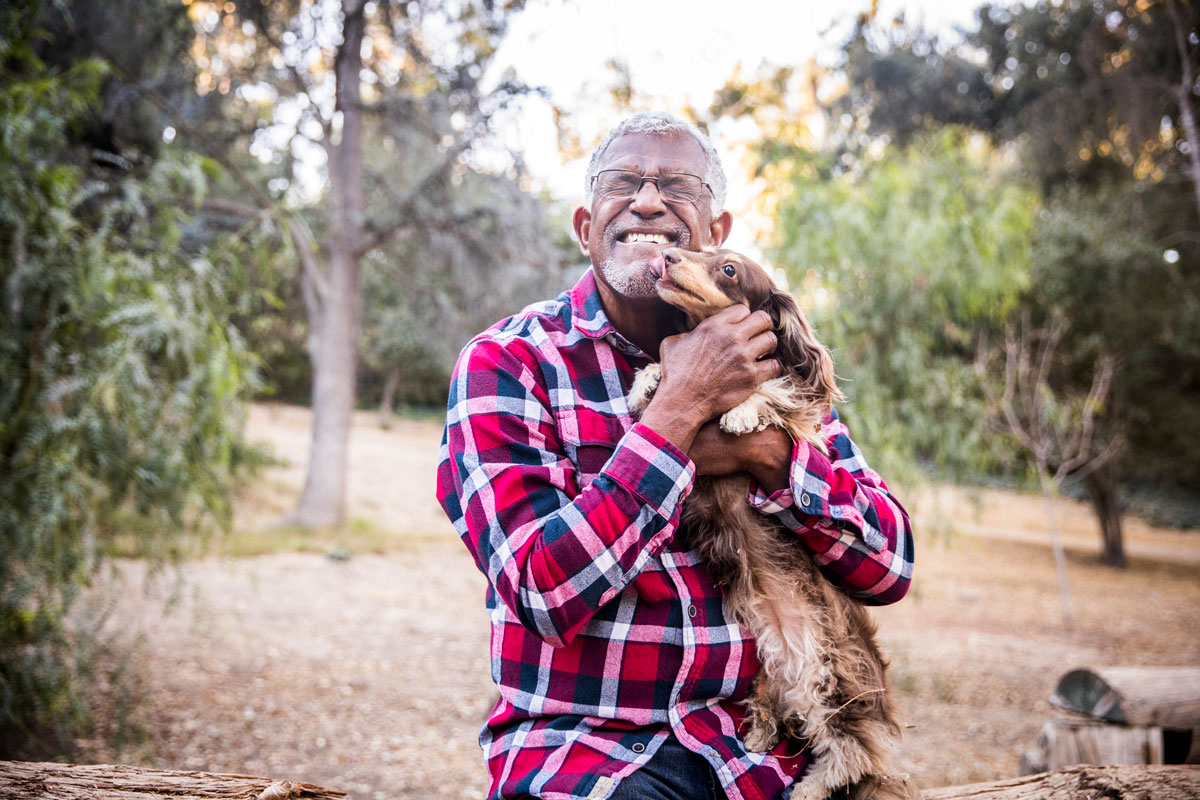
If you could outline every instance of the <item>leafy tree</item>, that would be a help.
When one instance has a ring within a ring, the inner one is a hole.
[[[314,429],[307,481],[292,521],[305,527],[340,524],[344,516],[346,449],[357,378],[357,351],[363,323],[363,269],[367,259],[430,230],[463,230],[483,216],[498,217],[487,198],[473,208],[438,202],[472,170],[482,171],[471,148],[489,133],[489,120],[520,89],[507,80],[488,92],[481,87],[484,70],[518,2],[495,3],[485,0],[456,3],[345,0],[339,4],[303,0],[269,4],[248,0],[225,4],[195,1],[188,8],[197,28],[196,52],[201,89],[223,95],[223,113],[213,131],[202,125],[189,126],[187,133],[231,167],[246,216],[265,213],[291,242],[300,264],[301,293],[309,320],[308,348],[313,374]],[[267,170],[249,169],[226,156],[226,136],[260,156]],[[238,204],[226,200],[209,206],[232,212]],[[404,266],[422,276],[422,258]]]
[[[1195,300],[1200,283],[1163,261],[1163,247],[1145,227],[1144,194],[1128,187],[1100,192],[1066,188],[1055,194],[1040,213],[1032,250],[1031,288],[1027,305],[1042,318],[1061,313],[1072,323],[1064,338],[1065,364],[1059,387],[1081,393],[1089,385],[1091,365],[1103,357],[1115,361],[1113,389],[1097,422],[1103,437],[1123,442],[1119,455],[1082,478],[1098,518],[1103,546],[1102,561],[1114,566],[1125,566],[1118,484],[1121,474],[1163,487],[1200,486],[1200,457],[1180,443],[1200,434],[1200,305]]]
[[[1041,324],[1061,309],[1070,323],[1059,350],[1067,362],[1064,390],[1086,393],[1093,364],[1102,350],[1116,359],[1111,397],[1098,421],[1103,438],[1125,441],[1121,455],[1090,474],[1085,481],[1102,528],[1105,562],[1123,564],[1118,486],[1121,481],[1194,490],[1200,486],[1200,461],[1193,449],[1167,445],[1200,435],[1194,410],[1200,403],[1195,365],[1200,306],[1200,150],[1194,111],[1200,55],[1200,5],[1176,0],[1069,2],[1028,5],[983,5],[977,12],[978,25],[959,43],[946,43],[902,26],[888,36],[861,25],[848,46],[846,68],[849,87],[840,107],[862,144],[882,138],[903,141],[931,125],[961,122],[989,135],[995,144],[1017,154],[1022,170],[1039,185],[1046,210],[1036,219],[1030,289],[1022,301]],[[896,89],[910,74],[922,74],[926,91],[906,95]]]
[[[794,170],[789,191],[781,198],[776,221],[777,243],[771,254],[809,298],[809,312],[824,342],[830,345],[849,400],[847,412],[855,429],[888,471],[902,471],[916,458],[950,471],[975,470],[1005,457],[1006,453],[978,422],[986,416],[983,396],[971,372],[978,329],[1000,326],[1028,283],[1028,264],[1034,200],[1029,190],[1005,178],[989,150],[957,129],[920,139],[906,150],[887,149],[878,160],[864,161],[859,172],[831,174],[830,161],[815,155]]]
[[[80,609],[81,594],[112,549],[163,556],[178,549],[183,535],[227,521],[231,478],[247,452],[241,440],[241,394],[252,378],[252,363],[229,319],[239,293],[237,262],[214,260],[222,252],[188,245],[189,208],[202,200],[208,178],[201,160],[170,150],[155,158],[129,147],[100,151],[86,139],[104,110],[107,65],[87,58],[52,71],[36,56],[31,41],[53,44],[52,35],[36,25],[36,6],[7,11],[0,55],[0,373],[0,543],[0,748],[8,758],[69,750],[71,733],[88,722],[87,688],[94,662],[97,626],[67,620]]]
[[[444,405],[452,366],[467,339],[490,324],[547,295],[547,286],[567,285],[564,265],[575,260],[578,250],[571,242],[556,247],[542,204],[507,177],[467,171],[461,182],[436,201],[464,221],[452,226],[426,226],[401,242],[375,252],[365,263],[364,282],[366,298],[362,351],[369,371],[385,379],[380,396],[381,421],[386,426],[398,392],[409,401],[425,405]]]
[[[986,339],[981,337],[977,367],[994,422],[1014,437],[1033,459],[1050,532],[1065,627],[1074,629],[1074,617],[1059,526],[1052,498],[1058,494],[1067,475],[1085,475],[1101,468],[1118,449],[1119,441],[1097,442],[1095,420],[1106,400],[1113,372],[1112,360],[1102,355],[1094,368],[1091,387],[1085,396],[1066,396],[1054,389],[1057,348],[1066,326],[1062,314],[1055,314],[1046,330],[1033,330],[1029,314],[1025,312],[1019,326],[1006,326],[1003,348],[999,351],[988,347]]]

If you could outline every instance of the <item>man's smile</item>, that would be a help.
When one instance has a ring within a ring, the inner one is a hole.
[[[624,243],[647,242],[657,244],[666,245],[671,244],[672,239],[666,235],[661,233],[653,233],[627,232],[619,237],[618,241]]]

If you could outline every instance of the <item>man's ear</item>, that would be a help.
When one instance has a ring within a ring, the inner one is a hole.
[[[584,256],[590,257],[589,246],[589,240],[591,220],[591,215],[589,210],[582,206],[578,206],[573,213],[573,227],[581,251]]]
[[[721,214],[714,218],[710,225],[709,231],[713,246],[718,248],[722,246],[729,235],[732,225],[733,220],[731,214],[727,211],[722,211]]]

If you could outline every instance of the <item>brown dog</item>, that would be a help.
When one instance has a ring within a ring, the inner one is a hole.
[[[762,667],[750,698],[744,742],[750,751],[769,751],[784,734],[800,740],[816,760],[790,796],[795,800],[825,800],[836,788],[847,787],[850,800],[917,800],[921,796],[913,783],[894,769],[892,761],[901,730],[886,686],[886,663],[874,638],[875,628],[862,605],[828,582],[796,538],[781,534],[776,523],[747,504],[749,477],[699,478],[683,512],[683,520],[718,581],[726,584],[726,607],[734,619],[754,634]],[[770,313],[779,342],[774,355],[783,365],[782,375],[759,386],[750,398],[721,417],[719,426],[729,433],[742,434],[774,425],[826,452],[821,427],[839,396],[831,359],[789,294],[779,290],[761,267],[739,254],[725,250],[687,251],[667,247],[657,288],[661,298],[682,312],[681,329],[690,330],[702,320],[735,302]],[[630,394],[630,407],[637,415],[646,408],[660,379],[657,364],[639,372]]]

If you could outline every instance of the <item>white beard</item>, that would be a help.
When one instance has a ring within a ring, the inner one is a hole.
[[[618,246],[617,237],[613,234],[607,243],[609,256],[597,268],[607,284],[624,297],[641,299],[658,296],[655,286],[657,279],[649,269],[649,257],[627,262],[619,260],[616,253]],[[681,223],[675,223],[674,246],[684,249],[689,249],[691,234],[687,227]]]
[[[632,262],[620,263],[612,254],[598,267],[606,283],[622,296],[630,298],[645,298],[657,296],[655,277],[648,268],[649,260],[643,259]]]

